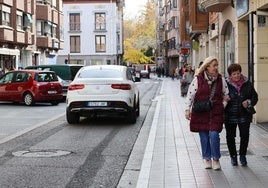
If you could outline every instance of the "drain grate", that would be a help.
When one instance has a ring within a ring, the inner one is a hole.
[[[58,150],[27,150],[23,151],[18,151],[11,153],[15,156],[22,157],[53,157],[67,155],[71,153],[70,151]]]

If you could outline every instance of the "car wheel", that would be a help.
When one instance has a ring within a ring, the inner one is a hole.
[[[28,106],[30,106],[34,104],[35,103],[33,95],[30,93],[26,93],[25,95],[24,93],[23,99],[24,103]]]
[[[136,115],[136,110],[134,109],[132,109],[128,111],[127,117],[127,121],[132,124],[136,123],[137,116]]]
[[[76,113],[70,112],[67,108],[66,113],[66,118],[68,123],[71,124],[75,124],[79,123],[80,118],[79,113]]]
[[[54,105],[58,105],[59,103],[59,101],[51,101],[51,104]]]

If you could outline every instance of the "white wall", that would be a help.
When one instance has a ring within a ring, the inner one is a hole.
[[[117,21],[116,10],[116,3],[92,3],[88,4],[63,4],[64,24],[64,40],[65,46],[63,50],[59,50],[58,55],[65,55],[70,53],[70,36],[75,35],[80,35],[81,39],[81,53],[74,53],[74,55],[112,55],[117,54],[116,33],[116,25]],[[81,32],[71,33],[69,31],[69,13],[80,13],[81,28]],[[94,32],[95,26],[95,12],[106,12],[106,32]],[[95,35],[106,35],[106,53],[95,53]]]

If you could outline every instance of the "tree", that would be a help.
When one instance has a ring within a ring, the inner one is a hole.
[[[147,2],[145,8],[145,12],[144,10],[140,16],[139,16],[137,20],[125,20],[124,25],[124,38],[125,36],[124,45],[124,60],[132,63],[133,64],[138,64],[153,63],[154,61],[154,57],[153,50],[155,47],[155,30],[156,26],[155,21],[155,4],[152,2]]]

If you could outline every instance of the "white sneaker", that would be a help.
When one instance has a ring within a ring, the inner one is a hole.
[[[220,170],[221,168],[221,166],[219,160],[213,160],[213,169],[216,170]]]
[[[207,160],[205,159],[204,161],[205,169],[211,169],[212,167],[212,161],[211,160]]]

